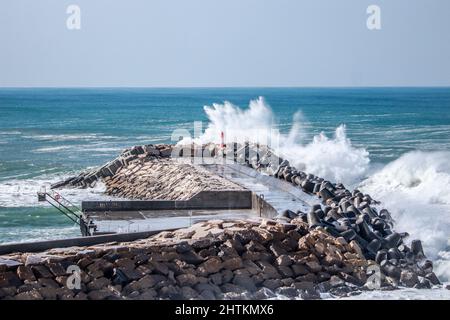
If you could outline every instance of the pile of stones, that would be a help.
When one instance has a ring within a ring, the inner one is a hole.
[[[134,160],[127,165],[122,167],[114,176],[103,178],[106,188],[106,194],[120,197],[130,199],[153,200],[157,199],[170,200],[186,200],[191,198],[196,194],[202,191],[229,190],[242,190],[243,188],[231,182],[200,167],[187,163],[180,162],[165,158],[157,159],[146,158],[141,161]]]
[[[125,149],[118,157],[99,168],[82,172],[78,175],[56,183],[50,186],[54,189],[65,187],[69,187],[82,188],[93,187],[97,181],[113,177],[119,170],[125,166],[127,166],[131,163],[137,161],[142,161],[146,159],[153,159],[170,158],[173,146],[171,145],[162,144],[158,145],[153,145],[135,146],[129,149]]]
[[[292,298],[319,299],[321,293],[338,296],[357,294],[367,280],[366,268],[375,262],[366,259],[356,241],[332,236],[321,227],[310,229],[308,224],[297,218],[288,223],[279,223],[273,220],[220,220],[198,223],[188,228],[170,232],[163,232],[147,239],[126,243],[112,243],[88,247],[73,247],[65,249],[54,249],[40,253],[18,253],[0,257],[0,299],[224,299],[265,299],[277,296]]]

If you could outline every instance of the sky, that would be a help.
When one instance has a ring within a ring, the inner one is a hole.
[[[2,0],[0,6],[0,87],[260,87],[283,86],[450,86],[450,0],[182,0]],[[68,5],[77,4],[81,11],[81,30],[69,30],[66,25]],[[381,11],[381,30],[369,30],[365,22],[369,16],[366,12],[368,5],[378,5]]]

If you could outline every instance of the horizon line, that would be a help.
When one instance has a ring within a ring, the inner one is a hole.
[[[448,85],[415,85],[411,86],[405,85],[398,85],[393,86],[389,85],[359,86],[349,86],[345,85],[339,86],[0,86],[0,90],[3,89],[300,89],[304,88],[307,89],[322,88],[339,89],[354,88],[352,89],[362,88],[360,89],[369,88],[450,88],[450,84]]]

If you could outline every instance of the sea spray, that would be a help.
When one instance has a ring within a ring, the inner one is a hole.
[[[42,175],[34,178],[24,179],[16,179],[0,182],[0,207],[8,208],[15,207],[31,207],[50,206],[47,202],[37,202],[37,192],[43,187],[50,189],[50,184],[66,179],[74,174],[66,174]],[[64,196],[72,202],[76,204],[80,204],[82,200],[98,200],[102,199],[106,200],[112,198],[104,194],[105,188],[104,184],[102,182],[98,182],[94,188],[80,189],[68,189],[64,190]]]
[[[242,109],[228,102],[221,104],[216,103],[211,106],[205,106],[204,109],[209,121],[207,128],[201,136],[194,139],[184,138],[179,144],[184,144],[192,142],[200,144],[212,142],[220,143],[220,133],[224,132],[225,142],[241,142],[249,141],[268,145],[279,154],[286,158],[296,167],[309,173],[315,174],[332,181],[353,185],[365,175],[369,167],[369,153],[363,148],[355,148],[347,137],[345,125],[340,125],[336,130],[333,138],[328,138],[323,132],[316,136],[309,143],[305,141],[302,123],[303,117],[299,111],[294,114],[291,130],[286,134],[280,133],[276,119],[270,107],[262,96],[250,102],[247,109]]]
[[[450,227],[450,152],[431,152],[413,151],[390,163],[361,183],[360,189],[364,192],[369,193],[391,211],[396,221],[396,230],[401,231],[406,231],[411,234],[411,239],[419,238],[423,241],[426,253],[436,262],[436,273],[444,280],[450,279],[450,255],[448,251],[449,247]]]

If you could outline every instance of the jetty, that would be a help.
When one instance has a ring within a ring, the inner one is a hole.
[[[375,290],[400,287],[429,288],[440,285],[431,261],[427,259],[419,240],[408,241],[408,234],[396,232],[395,223],[389,212],[368,195],[296,169],[266,146],[248,143],[233,145],[154,145],[136,146],[123,151],[117,158],[101,166],[52,185],[52,191],[39,191],[39,201],[48,201],[59,212],[80,225],[80,238],[0,246],[0,299],[262,299],[277,296],[317,299],[324,293],[339,296],[356,294],[362,290]],[[106,201],[82,201],[80,208],[68,202],[61,194],[65,188],[89,188],[98,183],[105,183],[105,193],[113,198]],[[68,287],[68,281],[73,279],[74,269],[79,280],[78,288]]]

